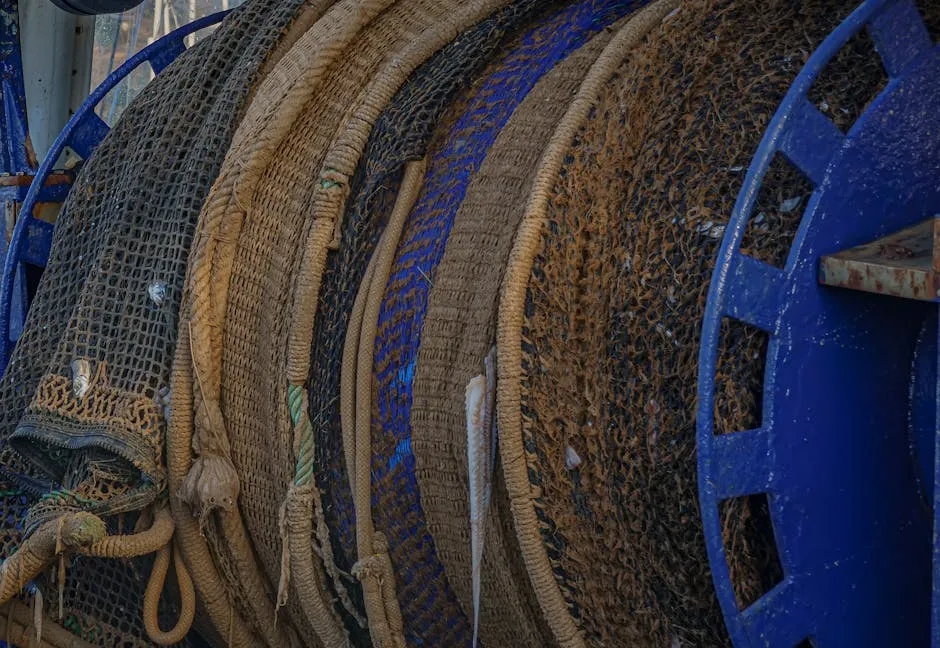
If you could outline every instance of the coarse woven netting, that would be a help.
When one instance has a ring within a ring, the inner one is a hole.
[[[775,108],[807,57],[858,0],[682,0],[517,0],[248,0],[212,34],[154,79],[83,167],[59,218],[49,263],[0,390],[0,638],[24,646],[200,646],[204,637],[184,633],[193,619],[209,643],[239,647],[471,646],[478,600],[484,646],[722,646],[729,645],[711,583],[696,503],[694,422],[699,324],[716,251],[746,167]],[[726,329],[718,362],[716,428],[723,432],[759,425],[764,338],[744,326]],[[755,499],[741,499],[721,510],[729,565],[742,604],[755,599],[780,577],[766,511]],[[779,159],[767,175],[743,252],[780,265],[811,188]],[[810,98],[843,129],[850,127],[884,79],[869,39],[860,34],[824,72]],[[498,392],[499,453],[482,536],[474,533],[482,434],[496,434],[487,404],[471,408],[472,394],[485,399]],[[940,2],[920,0],[932,34],[940,32]],[[177,577],[161,592],[171,561]]]
[[[607,37],[606,31],[556,65],[534,86],[506,123],[470,182],[446,240],[444,253],[432,276],[414,370],[411,413],[411,444],[422,509],[439,558],[463,611],[473,611],[470,501],[465,393],[472,377],[484,373],[484,359],[494,343],[494,327],[469,318],[469,313],[484,309],[494,312],[502,269],[520,209],[530,187],[527,167],[534,167],[555,124]],[[492,514],[487,516],[482,571],[480,637],[484,645],[551,646],[552,639],[540,617],[517,546],[501,483],[496,483]]]
[[[410,434],[410,413],[413,371],[428,289],[448,231],[472,174],[477,171],[497,135],[525,96],[545,73],[595,34],[636,7],[632,2],[575,2],[548,17],[512,44],[504,57],[495,62],[468,92],[466,101],[457,101],[460,113],[449,130],[438,137],[428,156],[429,168],[418,200],[406,223],[395,256],[381,306],[374,345],[373,416],[371,439],[372,521],[387,540],[407,643],[432,641],[439,645],[469,645],[472,635],[470,623],[448,583],[422,512]]]
[[[314,432],[314,473],[323,495],[323,508],[338,571],[349,574],[357,559],[355,517],[352,491],[348,477],[343,452],[339,399],[343,344],[355,296],[395,198],[405,163],[423,158],[436,127],[444,112],[459,90],[464,89],[518,28],[549,4],[539,0],[519,0],[498,11],[491,17],[463,33],[415,71],[381,114],[372,131],[355,174],[350,181],[349,198],[340,233],[338,249],[327,257],[322,280],[310,352],[310,369],[307,384],[310,421]],[[365,614],[359,585],[354,579],[343,579],[360,616]]]
[[[484,359],[495,343],[496,308],[501,280],[512,241],[532,188],[535,170],[550,137],[581,85],[603,49],[606,57],[639,39],[644,30],[671,10],[675,3],[663,1],[621,20],[610,33],[606,31],[543,77],[505,124],[470,183],[446,237],[444,252],[432,276],[415,365],[411,419],[412,444],[423,511],[448,578],[464,609],[472,610],[472,600],[471,513],[468,464],[468,424],[465,414],[465,395],[473,378],[484,373]],[[540,614],[516,541],[504,484],[497,467],[489,512],[484,519],[480,635],[486,645],[551,645],[553,638]]]
[[[350,179],[362,154],[372,126],[408,76],[441,47],[509,3],[504,0],[479,0],[469,3],[404,0],[397,2],[341,2],[330,8],[265,80],[255,96],[206,205],[194,248],[184,309],[192,339],[192,391],[196,399],[192,434],[196,458],[183,483],[183,497],[201,514],[211,552],[238,600],[284,605],[289,616],[305,616],[325,645],[343,645],[349,629],[355,642],[362,640],[362,608],[344,571],[336,566],[312,463],[313,420],[308,415],[306,383],[322,272],[328,250],[342,243],[338,231]],[[370,631],[374,640],[379,624],[370,613]],[[257,622],[265,618],[260,606],[253,614]],[[246,581],[246,571],[254,574],[255,586]]]
[[[499,404],[500,448],[519,529],[536,520],[555,586],[587,646],[729,645],[711,581],[697,503],[695,426],[698,337],[710,277],[721,236],[748,165],[769,120],[806,58],[856,5],[855,1],[764,1],[688,0],[629,54],[601,88],[594,102],[544,161],[544,183],[533,195],[510,256],[499,315]],[[765,339],[754,330],[733,327],[724,338],[718,374],[717,428],[724,432],[758,425]],[[729,565],[741,597],[752,600],[779,579],[771,532],[756,501],[732,500],[722,518]],[[748,233],[743,252],[780,266],[810,190],[797,171],[779,159],[766,177],[757,209],[759,229]],[[839,127],[846,128],[872,97],[882,72],[876,56],[865,56],[863,42],[855,42],[823,73],[814,95]]]
[[[218,170],[260,68],[302,5],[300,0],[251,0],[226,18],[216,30],[161,73],[131,105],[83,167],[58,219],[49,260],[22,334],[0,386],[0,442],[3,447],[0,466],[7,480],[2,513],[5,522],[2,556],[9,559],[23,543],[23,530],[38,533],[42,523],[82,509],[107,518],[110,533],[130,533],[137,512],[164,495],[166,479],[162,456],[171,359],[176,339],[177,313],[192,232],[203,201]],[[110,559],[74,556],[65,570],[53,570],[64,584],[43,576],[36,580],[45,602],[47,630],[58,624],[68,632],[44,631],[46,643],[76,637],[96,646],[152,646],[143,622],[143,598],[151,561],[145,558]],[[178,602],[160,601],[164,629],[179,615]]]

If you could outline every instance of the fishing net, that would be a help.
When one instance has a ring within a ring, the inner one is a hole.
[[[425,185],[405,225],[382,299],[374,345],[374,377],[372,390],[371,466],[371,521],[387,541],[406,640],[410,645],[430,641],[438,645],[466,645],[471,641],[471,627],[447,581],[421,508],[410,435],[411,380],[427,293],[453,217],[462,200],[468,180],[479,167],[494,139],[526,94],[545,73],[595,33],[630,11],[630,4],[619,2],[584,2],[564,8],[521,37],[470,91],[452,128],[431,149]],[[357,506],[357,521],[361,526],[363,515]],[[357,468],[357,479],[366,468]]]
[[[695,404],[699,329],[714,259],[746,169],[769,120],[808,55],[854,7],[856,2],[734,2],[688,1],[633,50],[601,86],[591,109],[582,111],[546,157],[510,257],[499,314],[499,418],[503,464],[520,530],[536,525],[544,546],[527,554],[529,566],[544,561],[534,579],[555,581],[554,601],[563,601],[585,645],[722,646],[729,644],[714,594],[696,500]],[[759,332],[742,327],[729,330],[720,353],[717,428],[722,431],[745,429],[758,423],[765,339]],[[743,599],[754,599],[780,578],[767,512],[752,500],[734,500],[722,515],[729,567]],[[810,190],[794,169],[778,159],[765,181],[758,207],[760,229],[749,233],[744,253],[781,265]],[[872,97],[881,69],[852,48],[823,77],[815,90],[820,103],[843,129]]]
[[[339,398],[343,343],[354,299],[397,193],[405,164],[423,157],[436,125],[457,91],[465,87],[495,53],[513,30],[544,8],[545,3],[534,0],[521,0],[511,4],[462,34],[415,71],[378,118],[361,157],[361,161],[349,184],[349,198],[340,233],[338,249],[326,258],[310,351],[308,390],[308,411],[314,434],[314,470],[318,486],[323,493],[323,510],[338,571],[360,617],[365,614],[358,582],[348,576],[357,558],[353,493],[348,479],[343,451]],[[353,631],[354,625],[347,622],[347,628]]]
[[[300,40],[260,88],[235,137],[224,168],[204,208],[194,251],[185,310],[191,333],[194,461],[182,483],[184,499],[202,516],[210,551],[235,599],[258,602],[254,611],[242,610],[260,620],[283,605],[288,616],[305,619],[325,645],[345,645],[348,626],[360,640],[365,621],[347,590],[349,579],[336,565],[312,464],[314,437],[308,412],[306,386],[320,280],[328,250],[340,244],[338,229],[352,177],[372,126],[414,69],[455,37],[507,3],[490,0],[467,3],[409,0],[395,3],[346,2],[335,5]]]
[[[544,147],[590,66],[609,39],[605,30],[544,75],[513,112],[470,181],[446,239],[442,257],[434,271],[421,330],[413,381],[411,416],[411,449],[415,458],[415,473],[421,496],[421,505],[441,563],[462,609],[469,613],[475,610],[473,572],[479,569],[479,635],[484,646],[552,646],[553,638],[540,614],[516,541],[504,485],[496,470],[490,513],[484,517],[482,565],[475,565],[469,549],[480,540],[471,521],[471,498],[486,499],[481,492],[471,494],[468,461],[468,425],[464,409],[468,384],[484,371],[484,361],[495,341],[495,313],[501,275],[511,242],[530,190],[533,172]]]
[[[646,2],[617,0],[251,0],[150,84],[85,165],[59,219],[48,267],[0,390],[0,557],[0,640],[38,646],[200,645],[186,630],[195,618],[211,643],[230,646],[471,645],[477,609],[482,641],[492,646],[728,645],[710,579],[696,504],[694,424],[698,324],[723,225],[766,122],[808,55],[853,6],[855,0],[686,0],[662,0],[619,23]],[[722,510],[729,565],[742,604],[757,598],[780,577],[767,512],[757,500],[734,500]],[[759,424],[763,338],[757,331],[731,326],[724,339],[717,374],[716,428],[726,432]],[[769,172],[744,252],[779,265],[811,189],[780,160]],[[837,57],[810,96],[844,130],[859,115],[884,78],[862,35]],[[492,400],[497,392],[501,461],[492,479]],[[933,35],[938,33],[940,6],[924,1]]]
[[[216,174],[259,69],[302,5],[301,1],[252,0],[227,18],[213,34],[181,57],[151,83],[117,123],[82,170],[58,220],[51,253],[24,330],[0,386],[0,436],[5,441],[1,469],[16,485],[4,499],[4,518],[17,523],[5,527],[3,553],[10,567],[31,554],[30,543],[39,547],[48,524],[88,511],[108,521],[107,529],[88,522],[82,531],[94,530],[80,550],[115,559],[73,556],[67,569],[52,570],[58,583],[42,575],[37,581],[48,611],[47,629],[57,624],[94,646],[150,645],[142,601],[151,561],[132,557],[158,547],[130,546],[173,527],[164,508],[157,507],[159,523],[132,535],[137,513],[165,496],[166,476],[162,458],[170,368],[176,335],[177,314],[190,239],[200,206]],[[158,612],[167,628],[180,612],[164,600]],[[119,535],[102,543],[87,545],[107,532]],[[20,531],[30,534],[24,545]],[[61,635],[54,629],[46,638]]]

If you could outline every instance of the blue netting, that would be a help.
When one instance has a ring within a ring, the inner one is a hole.
[[[607,0],[585,0],[562,10],[525,35],[485,79],[476,85],[463,113],[432,153],[423,189],[403,233],[380,312],[375,351],[376,406],[373,410],[373,514],[376,527],[388,536],[407,641],[413,645],[469,645],[469,625],[449,587],[422,512],[411,445],[410,416],[414,370],[430,284],[444,251],[448,233],[470,180],[514,110],[543,75],[595,33],[644,3]]]

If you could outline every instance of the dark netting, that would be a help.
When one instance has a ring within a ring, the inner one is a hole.
[[[3,518],[35,526],[64,512],[79,509],[106,516],[138,510],[164,494],[163,443],[170,368],[176,337],[177,314],[191,236],[202,203],[216,175],[262,63],[302,5],[302,0],[251,0],[224,20],[216,31],[174,62],[134,101],[82,169],[58,219],[49,260],[20,339],[0,387],[0,438],[4,447],[0,468],[29,493],[30,515],[26,517],[24,496],[4,497]],[[62,624],[86,640],[100,646],[150,645],[140,619],[147,560],[75,559],[65,582]],[[9,556],[22,537],[5,524],[4,557]],[[44,586],[47,601],[57,600],[56,588]]]
[[[601,92],[594,110],[573,141],[548,202],[547,216],[529,279],[522,336],[522,425],[530,479],[538,494],[537,512],[556,581],[589,646],[728,646],[729,642],[713,588],[697,504],[695,411],[699,331],[714,260],[744,174],[772,115],[808,56],[857,4],[854,0],[695,0],[687,2],[635,51]],[[735,329],[724,339],[718,369],[717,430],[745,430],[760,420],[764,338],[757,330]],[[779,578],[772,535],[758,500],[731,501],[722,518],[729,568],[743,600],[754,600]],[[781,266],[809,189],[794,168],[778,160],[767,175],[743,252]],[[882,72],[877,58],[862,56],[864,40],[852,44],[821,77],[813,96],[841,128],[847,128],[877,90]]]
[[[396,575],[396,588],[408,641],[416,644],[430,641],[436,645],[470,645],[472,631],[466,617],[448,583],[427,526],[421,506],[410,434],[410,412],[414,363],[429,286],[443,251],[443,244],[471,177],[478,169],[491,145],[519,103],[546,72],[599,31],[629,12],[635,6],[629,2],[591,0],[566,6],[518,39],[509,50],[472,89],[460,116],[428,156],[429,167],[423,188],[403,230],[381,306],[375,343],[372,415],[372,510],[376,530],[385,534]]]
[[[328,257],[322,281],[311,353],[309,388],[309,413],[315,432],[317,484],[323,492],[324,512],[330,532],[336,566],[347,575],[356,561],[355,523],[352,496],[346,474],[339,414],[339,384],[343,342],[355,294],[396,197],[404,164],[424,156],[433,133],[447,107],[460,89],[465,88],[495,54],[511,32],[550,4],[540,0],[518,0],[462,34],[416,70],[378,118],[351,184],[350,197],[342,225],[340,249]],[[347,577],[345,584],[359,612],[365,614],[357,580]],[[347,626],[361,638],[369,634],[348,621]]]

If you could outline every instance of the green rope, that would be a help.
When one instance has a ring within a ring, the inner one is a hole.
[[[102,504],[99,501],[83,497],[76,494],[72,491],[65,489],[53,490],[40,496],[40,501],[56,500],[62,500],[75,502],[92,506]]]
[[[63,619],[62,626],[74,635],[86,641],[94,642],[101,638],[103,634],[103,629],[100,625],[96,624],[86,629],[84,625],[74,613],[68,615]]]
[[[295,486],[306,486],[312,482],[314,470],[314,439],[312,427],[304,402],[304,386],[288,383],[288,405],[295,431],[299,437],[297,463],[294,481]]]
[[[328,176],[329,174],[333,174],[337,173],[336,169],[327,168],[322,172],[325,175],[321,176],[320,187],[323,190],[327,190],[339,187],[341,186],[341,183],[337,181],[324,176]]]

